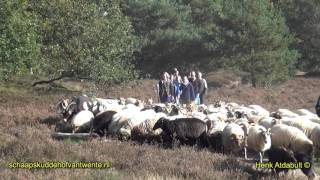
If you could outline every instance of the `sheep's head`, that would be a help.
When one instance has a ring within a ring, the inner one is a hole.
[[[155,124],[153,128],[153,131],[159,129],[160,127],[162,130],[165,124],[166,119],[164,118],[160,118]]]
[[[177,115],[179,114],[179,110],[177,106],[176,105],[172,105],[171,108],[171,110],[169,114],[170,116]]]
[[[243,142],[244,136],[239,134],[238,135],[236,134],[231,134],[230,137],[231,142],[232,142],[239,147],[240,147]]]
[[[119,139],[124,140],[128,140],[131,136],[131,129],[129,125],[127,125],[123,126],[123,127],[119,129],[119,134],[118,132]]]
[[[269,140],[270,142],[270,128],[267,130],[260,128],[259,129],[259,134],[262,139],[263,139],[264,143],[268,143]]]
[[[120,97],[118,100],[120,105],[125,105],[126,103],[126,102],[125,98]]]
[[[70,100],[68,99],[60,99],[56,107],[59,114],[63,114],[66,110],[68,105],[69,105]]]
[[[279,112],[271,112],[270,114],[270,118],[271,117],[278,119],[282,119],[282,117]]]
[[[76,105],[77,106],[75,102],[71,102],[66,108],[63,112],[62,115],[64,122],[66,122],[71,119],[72,115],[74,115],[76,112],[76,107],[77,109]]]

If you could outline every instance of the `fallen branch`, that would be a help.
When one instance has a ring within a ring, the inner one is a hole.
[[[39,84],[46,84],[51,83],[58,80],[62,79],[66,77],[72,77],[67,75],[66,75],[63,75],[59,76],[59,77],[48,80],[46,80],[38,81],[32,84],[32,88],[33,87]]]

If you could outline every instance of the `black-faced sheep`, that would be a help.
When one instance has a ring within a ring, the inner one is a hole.
[[[301,163],[301,170],[309,179],[313,179],[317,176],[314,170],[312,157],[313,156],[302,153],[295,153],[291,150],[283,147],[272,147],[272,148],[266,151],[267,157],[268,155],[269,162],[271,162],[273,166],[273,170],[274,170],[277,176],[279,176],[279,173],[282,172],[286,173],[291,169],[282,167],[278,167],[277,162],[278,164],[283,163]],[[310,166],[308,167],[305,166],[305,163],[309,163]]]

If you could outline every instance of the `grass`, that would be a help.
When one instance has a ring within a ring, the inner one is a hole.
[[[255,179],[260,178],[258,173],[249,168],[239,157],[233,157],[211,152],[209,149],[201,150],[191,147],[186,147],[167,149],[154,145],[141,144],[131,141],[125,142],[114,140],[93,139],[89,141],[67,140],[53,140],[50,136],[59,120],[56,113],[55,106],[59,98],[66,97],[80,93],[64,90],[66,89],[53,87],[31,88],[25,81],[24,84],[0,84],[0,176],[6,179],[152,179],[156,180],[161,179]],[[233,101],[250,104],[254,102],[270,109],[279,107],[312,109],[312,98],[316,96],[320,85],[320,79],[304,79],[300,78],[269,90],[244,88],[218,89],[209,93],[206,99],[210,102],[218,98],[229,97]],[[110,169],[97,170],[89,169],[55,169],[43,170],[8,169],[7,165],[11,162],[22,162],[25,161],[86,161],[111,161],[114,166]],[[146,98],[155,96],[152,91],[145,91],[157,81],[145,80],[138,83],[128,84],[130,88],[122,87],[113,87],[99,92],[102,97],[137,97]],[[281,178],[300,179],[305,177],[299,173],[295,175],[290,174]],[[274,179],[270,176],[266,176],[261,179]],[[317,172],[320,172],[319,163],[317,163]],[[272,94],[272,98],[266,95]],[[297,85],[304,85],[303,88]]]

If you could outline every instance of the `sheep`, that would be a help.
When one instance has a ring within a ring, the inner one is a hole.
[[[83,110],[78,113],[77,113],[71,117],[68,121],[72,126],[73,128],[73,133],[76,132],[84,131],[87,132],[91,122],[94,117],[93,113],[91,111],[85,110]]]
[[[92,133],[94,132],[101,136],[105,135],[106,134],[105,130],[106,131],[109,125],[112,120],[113,115],[117,113],[118,112],[112,111],[105,111],[99,114],[92,120],[90,132]]]
[[[117,134],[120,128],[124,126],[128,120],[132,118],[135,114],[136,113],[140,112],[140,109],[134,105],[126,105],[123,109],[123,110],[113,115],[113,116],[108,128],[108,134],[113,135]]]
[[[209,120],[207,121],[208,127],[208,134],[207,132],[208,145],[212,148],[217,151],[222,151],[222,132],[225,127],[227,124],[223,121],[213,121]]]
[[[152,120],[153,121],[154,117],[155,119],[157,114],[154,110],[150,109],[150,110],[141,111],[137,112],[130,118],[129,118],[119,130],[119,134],[121,138],[128,139],[131,135],[131,131],[133,127],[137,126],[142,123],[148,120]]]
[[[166,139],[172,144],[174,138],[177,138],[180,142],[182,144],[194,145],[197,141],[199,144],[201,140],[201,145],[207,145],[202,143],[206,143],[206,136],[208,128],[206,122],[196,118],[179,118],[174,120],[170,120],[165,118],[160,118],[156,123],[153,128],[153,130],[159,129],[160,128],[162,129]]]
[[[292,150],[288,149],[285,148],[280,146],[281,147],[271,147],[268,151],[267,149],[266,153],[268,157],[268,162],[271,162],[273,166],[277,163],[296,163],[297,161]],[[276,168],[274,167],[273,170],[274,170],[277,176],[279,176],[279,173],[283,171],[286,173],[288,172],[289,168]]]
[[[70,100],[68,99],[60,99],[57,104],[56,106],[58,114],[62,114],[66,111],[68,104],[69,106]]]
[[[233,123],[230,123],[226,125],[222,133],[222,141],[224,152],[236,152],[242,149],[244,149],[245,153],[245,157],[246,157],[245,138],[245,133],[243,129],[237,124]]]
[[[258,105],[250,105],[247,107],[254,109],[255,111],[256,113],[257,111],[257,115],[261,116],[265,116],[266,117],[270,115],[270,112],[264,108]]]
[[[80,112],[82,110],[92,110],[93,104],[93,103],[92,99],[85,95],[81,95],[83,96],[74,96],[71,100],[71,102],[75,102],[77,104],[76,108],[76,112]]]
[[[304,132],[307,137],[312,141],[316,151],[318,151],[315,153],[318,153],[320,149],[320,125],[311,121],[306,120],[308,119],[302,120],[300,119],[301,117],[297,118],[284,118],[282,119],[282,123],[287,125],[295,127],[299,129],[303,132]]]
[[[311,140],[299,129],[295,127],[290,126],[283,124],[278,124],[274,126],[270,129],[271,134],[271,138],[272,146],[276,146],[277,147],[282,146],[286,148],[287,148],[291,147],[294,153],[300,153],[311,154],[313,151],[313,144]]]
[[[144,142],[146,139],[149,143],[150,142],[154,140],[160,142],[161,138],[160,138],[161,136],[160,135],[162,131],[161,129],[158,129],[154,131],[153,132],[153,128],[155,124],[160,118],[168,116],[164,113],[160,112],[161,113],[155,113],[157,114],[153,117],[151,117],[145,121],[136,126],[132,128],[131,133],[131,139],[134,140],[141,142]]]
[[[295,153],[291,150],[283,147],[272,147],[272,148],[266,151],[267,157],[268,155],[269,162],[271,162],[274,167],[273,169],[278,177],[279,173],[284,171],[286,174],[289,170],[289,168],[277,167],[276,166],[277,163],[298,163],[296,162],[302,163],[303,168],[302,166],[301,170],[308,178],[309,179],[313,179],[317,177],[317,176],[314,169],[313,164],[312,156],[301,153]],[[305,167],[304,165],[307,161],[310,165],[309,167]]]
[[[158,113],[156,113],[153,117],[149,117],[149,118],[138,125],[133,128],[135,128],[141,132],[143,134],[160,134],[159,131],[153,131],[153,128],[156,123],[160,118],[166,117],[168,116],[164,113],[160,112]]]
[[[73,96],[70,102],[65,108],[62,112],[62,116],[63,116],[65,122],[69,120],[70,117],[79,112],[83,110],[88,110],[92,111],[93,105],[93,103],[89,97],[85,96]],[[63,104],[65,104],[64,102]]]
[[[306,109],[298,109],[294,111],[295,113],[301,116],[304,116],[317,117],[317,115],[313,113]]]
[[[266,128],[267,129],[271,128],[275,125],[281,123],[281,121],[272,117],[262,117],[258,122],[258,124]]]
[[[254,125],[249,128],[248,133],[247,141],[248,149],[251,149],[259,153],[260,162],[262,163],[263,159],[263,154],[266,150],[270,149],[271,145],[271,139],[269,129],[268,130],[262,126],[258,125]]]
[[[280,113],[278,114],[282,117],[286,117],[293,118],[299,116],[299,115],[287,109],[279,109],[275,112]]]

